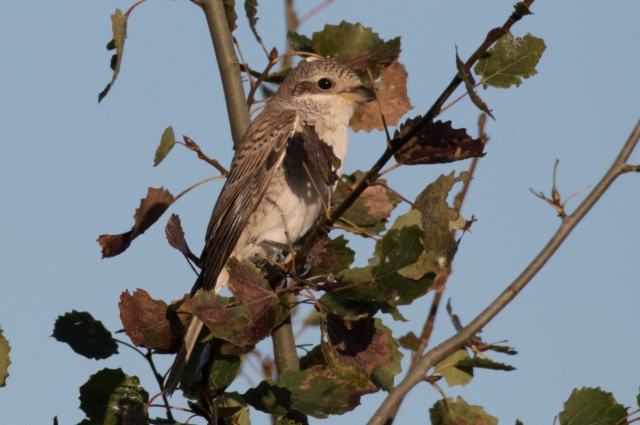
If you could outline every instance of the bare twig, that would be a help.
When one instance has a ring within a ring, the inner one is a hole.
[[[191,186],[183,191],[175,197],[173,199],[172,204],[177,202],[181,197],[190,191],[205,183],[219,179],[224,178],[226,178],[226,176],[220,175],[219,176],[215,176],[201,181]]]
[[[331,4],[333,0],[324,0],[319,5],[315,7],[301,18],[298,21],[297,26],[301,25],[308,20],[318,13],[330,4]]]
[[[392,390],[371,418],[367,425],[383,425],[386,421],[389,414],[408,392],[416,385],[423,380],[427,371],[437,363],[463,346],[478,332],[516,297],[551,257],[575,227],[602,196],[619,175],[632,171],[636,171],[634,166],[629,167],[626,162],[640,139],[640,121],[639,121],[611,167],[592,191],[573,213],[563,220],[560,227],[547,244],[525,269],[492,303],[471,322],[455,335],[427,352],[416,364],[415,368]]]
[[[211,165],[219,171],[220,171],[221,175],[226,177],[229,173],[216,159],[212,159],[207,156],[202,152],[200,147],[190,138],[183,135],[184,143],[176,142],[183,145],[189,149],[197,153],[198,158],[206,162]]]

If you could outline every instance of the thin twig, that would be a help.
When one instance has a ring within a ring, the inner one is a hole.
[[[151,368],[154,376],[159,386],[164,405],[166,409],[167,417],[170,421],[174,421],[172,414],[171,408],[164,390],[164,380],[163,376],[158,373],[154,363],[152,355],[152,351],[149,349],[146,355],[144,356]]]
[[[367,425],[383,425],[386,421],[389,414],[408,392],[423,379],[428,370],[440,361],[462,347],[478,332],[516,297],[547,262],[576,226],[596,203],[619,176],[630,171],[626,162],[640,139],[640,121],[638,121],[632,133],[620,152],[613,164],[597,185],[573,213],[563,220],[558,230],[530,264],[525,269],[492,303],[471,322],[455,335],[427,352],[416,364],[414,370],[407,374],[404,378],[388,395],[371,418]]]
[[[226,176],[220,175],[219,176],[215,176],[201,181],[191,186],[180,193],[180,194],[173,198],[172,204],[176,202],[184,195],[190,191],[205,183],[219,179],[224,178],[226,178]]]
[[[184,143],[180,142],[175,142],[184,146],[190,150],[196,152],[199,159],[203,160],[218,170],[222,175],[226,177],[229,173],[217,160],[210,158],[202,152],[200,147],[192,139],[188,137],[183,135]]]
[[[301,18],[298,21],[298,26],[302,25],[305,22],[321,11],[323,9],[329,5],[334,0],[324,0],[324,1],[310,11]]]

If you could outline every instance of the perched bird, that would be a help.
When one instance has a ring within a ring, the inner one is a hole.
[[[321,140],[333,149],[333,153],[342,163],[335,172],[339,175],[347,153],[349,122],[358,104],[375,100],[375,93],[363,86],[357,76],[348,66],[330,59],[319,59],[303,63],[290,72],[264,110],[248,128],[233,157],[228,177],[215,206],[209,223],[201,260],[202,271],[191,292],[192,297],[198,289],[218,291],[229,280],[225,265],[230,256],[256,261],[256,254],[275,259],[288,242],[286,234],[292,242],[306,233],[322,211],[322,201],[317,192],[326,199],[332,183],[308,162],[308,144]],[[169,395],[176,389],[185,366],[193,349],[203,324],[194,315],[187,329],[182,346],[175,360],[166,384],[166,390]],[[302,163],[307,164],[308,174]]]

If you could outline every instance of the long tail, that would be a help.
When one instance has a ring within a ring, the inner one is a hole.
[[[203,323],[194,315],[191,320],[186,331],[182,345],[171,367],[170,372],[165,385],[165,394],[171,396],[178,386],[182,375],[193,350],[198,337],[203,326]]]

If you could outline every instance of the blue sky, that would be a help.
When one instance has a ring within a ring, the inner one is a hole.
[[[0,325],[12,345],[10,375],[0,395],[3,423],[50,423],[57,414],[61,424],[79,423],[78,389],[92,373],[105,367],[122,367],[125,373],[138,375],[150,394],[158,390],[144,360],[124,346],[120,355],[99,362],[83,358],[50,337],[56,317],[70,310],[89,311],[112,331],[120,329],[117,303],[123,290],[147,289],[155,299],[174,300],[190,289],[194,277],[181,256],[166,243],[162,224],[152,228],[119,257],[102,261],[96,239],[102,233],[120,233],[131,228],[133,212],[149,187],[165,186],[174,194],[215,172],[191,153],[178,146],[158,168],[152,168],[155,147],[167,125],[195,140],[207,154],[228,165],[232,154],[229,128],[213,50],[202,12],[188,1],[149,0],[131,14],[121,73],[109,95],[98,106],[97,95],[111,78],[106,44],[111,38],[110,14],[132,4],[119,1],[5,2],[0,20],[0,123],[4,136],[0,165]],[[535,2],[532,15],[513,27],[516,37],[530,33],[545,40],[547,47],[534,76],[518,88],[479,90],[497,119],[488,123],[489,142],[462,213],[479,218],[461,244],[445,293],[464,323],[468,323],[520,273],[556,230],[560,220],[548,205],[531,195],[529,187],[550,193],[553,162],[559,158],[558,187],[565,197],[587,185],[595,185],[612,162],[640,116],[639,2],[631,0],[614,2]],[[534,280],[481,334],[485,341],[506,340],[521,353],[509,359],[493,356],[518,368],[513,372],[478,371],[470,385],[443,389],[448,396],[461,396],[500,419],[500,423],[551,423],[573,388],[602,386],[626,406],[635,406],[640,376],[635,354],[640,350],[638,302],[639,175],[624,175],[612,187]],[[370,26],[385,39],[402,36],[401,60],[409,73],[409,94],[415,109],[406,116],[424,113],[455,73],[455,46],[464,59],[477,47],[488,30],[502,24],[512,9],[513,0],[451,2],[338,0],[299,28],[304,35],[344,20]],[[222,183],[218,181],[201,187],[181,200],[169,211],[179,213],[193,252],[199,252],[210,212]],[[465,162],[441,166],[400,168],[386,176],[391,186],[410,199],[442,173],[467,169]],[[257,27],[267,47],[285,50],[283,2],[262,0]],[[345,170],[368,169],[385,147],[382,133],[353,134]],[[397,423],[423,423],[439,394],[423,383],[407,396]],[[401,324],[382,317],[396,336],[421,329],[430,301],[430,294],[402,311],[410,321]],[[235,33],[252,68],[264,66],[264,55],[249,31],[239,3],[239,28]],[[465,99],[441,117],[474,133],[478,111]],[[385,395],[365,396],[356,411],[330,420],[332,424],[364,423]],[[454,331],[445,314],[438,317],[432,341],[440,342]],[[374,248],[352,236],[361,265]],[[301,16],[317,3],[299,0],[296,5]],[[241,378],[230,390],[244,391],[248,383]],[[268,417],[255,415],[253,423],[268,423]],[[170,357],[161,360],[160,369],[167,369]],[[631,163],[640,163],[640,153],[633,154]],[[258,349],[269,352],[269,340]],[[569,204],[570,211],[583,196]]]

